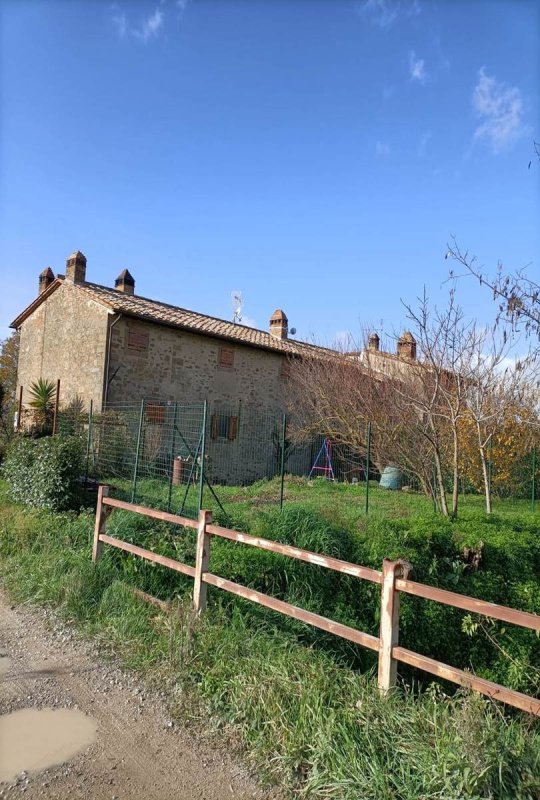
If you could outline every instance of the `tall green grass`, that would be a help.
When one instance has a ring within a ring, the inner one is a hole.
[[[327,638],[319,638],[298,624],[212,590],[205,618],[194,620],[188,599],[192,584],[188,579],[108,548],[95,568],[90,561],[93,515],[22,510],[3,499],[0,503],[0,578],[15,600],[51,606],[68,619],[156,686],[166,688],[178,719],[192,718],[199,727],[218,728],[240,744],[260,774],[292,796],[317,800],[458,800],[462,799],[537,800],[540,796],[540,724],[524,714],[505,714],[501,707],[464,692],[447,698],[435,685],[420,692],[414,683],[381,698],[367,660],[359,672],[347,666],[358,657],[332,648]],[[256,533],[349,558],[362,551],[366,559],[379,557],[381,548],[410,546],[427,572],[434,556],[444,557],[444,530],[426,544],[419,530],[384,529],[382,542],[367,540],[328,526],[320,515],[295,510],[277,518],[272,512],[260,514],[253,526]],[[328,571],[317,585],[307,565],[297,564],[288,572],[285,560],[215,540],[213,569],[265,586],[273,593],[294,596],[314,609],[336,591]],[[187,561],[193,560],[194,536],[130,514],[114,512],[109,524],[112,533]],[[134,598],[130,584],[175,600],[172,614],[162,613]],[[359,582],[341,587],[343,601]],[[344,615],[351,612],[345,602]]]

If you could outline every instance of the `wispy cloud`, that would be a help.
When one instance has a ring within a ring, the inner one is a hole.
[[[374,24],[383,29],[391,26],[399,17],[404,16],[412,17],[420,13],[421,7],[419,0],[361,0],[357,7],[359,12],[369,17]]]
[[[474,138],[487,141],[491,146],[493,152],[498,153],[510,145],[526,132],[523,122],[524,106],[522,96],[518,87],[512,87],[487,74],[483,66],[478,72],[478,81],[474,89],[472,99],[473,109],[480,122],[474,133]]]
[[[111,21],[116,28],[119,36],[122,39],[132,38],[145,44],[158,38],[164,30],[165,20],[165,6],[169,0],[160,0],[158,4],[153,9],[149,9],[147,13],[135,23],[128,16],[119,4],[115,3],[110,7],[111,11]],[[175,0],[174,4],[179,12],[178,17],[182,16],[190,0]]]
[[[409,71],[411,80],[416,81],[422,84],[427,81],[428,77],[424,59],[417,58],[415,51],[411,50],[409,53]]]
[[[391,154],[391,150],[390,146],[387,142],[377,141],[375,147],[376,152],[377,156],[381,157],[385,157]]]

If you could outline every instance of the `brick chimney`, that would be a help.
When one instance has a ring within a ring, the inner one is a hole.
[[[380,338],[376,332],[372,332],[369,336],[368,343],[368,349],[371,351],[379,351],[380,345]]]
[[[71,281],[74,283],[84,283],[86,276],[86,266],[87,260],[83,253],[79,251],[76,251],[69,256],[66,262],[66,280]]]
[[[411,332],[405,331],[398,340],[397,347],[397,353],[398,357],[410,360],[416,359],[416,346],[417,344]]]
[[[269,329],[270,334],[276,338],[284,340],[288,338],[288,319],[284,312],[280,309],[276,309],[270,318]]]
[[[128,269],[124,269],[115,280],[115,289],[126,294],[130,295],[134,295],[135,281],[133,277],[130,273]]]
[[[47,267],[40,273],[39,278],[39,289],[38,294],[41,295],[51,284],[55,279],[54,273],[50,267]]]

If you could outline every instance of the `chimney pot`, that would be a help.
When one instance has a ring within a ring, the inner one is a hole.
[[[54,273],[50,267],[47,267],[40,273],[39,278],[39,290],[38,294],[41,295],[51,284],[55,279]]]
[[[410,360],[416,359],[416,351],[417,343],[410,331],[405,331],[398,340],[397,347],[397,353],[398,357]]]
[[[270,334],[276,338],[283,340],[288,338],[288,319],[285,313],[281,309],[277,309],[270,318],[269,329]]]
[[[76,251],[69,256],[66,262],[66,280],[71,281],[74,283],[84,283],[86,279],[86,267],[87,261],[85,255],[80,251]]]
[[[380,339],[377,333],[375,332],[370,334],[368,341],[368,349],[372,351],[379,351],[380,345]]]
[[[135,281],[133,277],[130,273],[128,269],[124,269],[115,280],[115,289],[126,294],[130,295],[134,295]]]

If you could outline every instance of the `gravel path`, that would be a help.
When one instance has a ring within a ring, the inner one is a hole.
[[[100,659],[93,645],[80,639],[50,612],[42,609],[11,606],[5,594],[0,591],[0,716],[24,708],[77,709],[92,718],[97,727],[97,737],[89,747],[63,764],[38,772],[21,773],[9,783],[0,783],[0,797],[46,798],[50,800],[115,800],[242,800],[271,797],[259,788],[244,766],[227,753],[172,723],[163,698],[148,690],[141,681]]]

